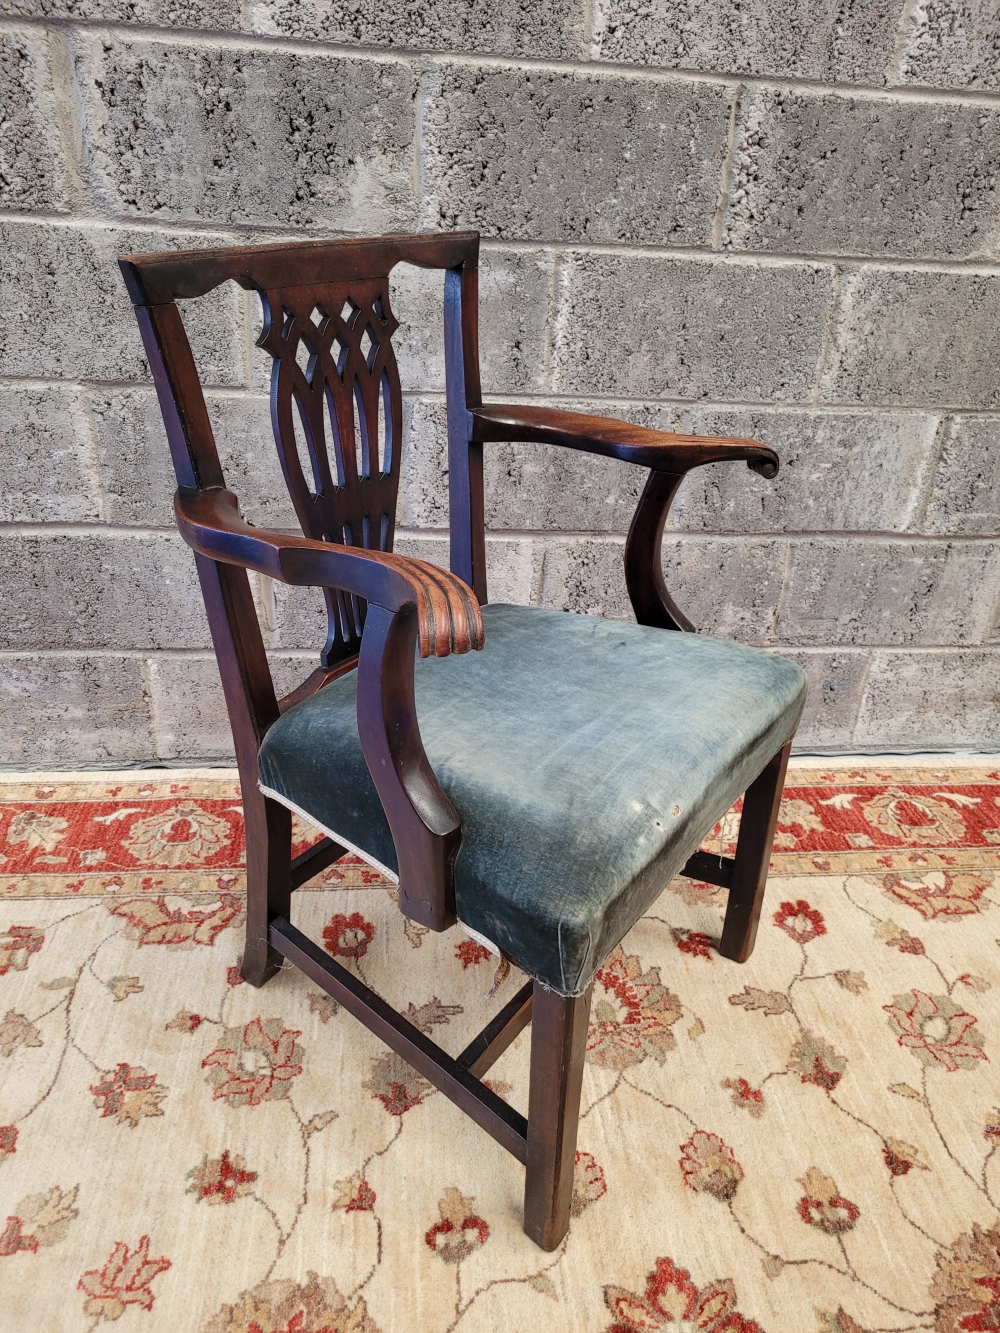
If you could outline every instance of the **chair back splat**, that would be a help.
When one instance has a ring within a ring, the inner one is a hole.
[[[260,295],[265,320],[258,344],[273,357],[270,392],[272,424],[281,467],[303,535],[316,540],[390,553],[393,547],[402,444],[402,388],[392,340],[400,324],[389,305],[389,274],[399,262],[447,270],[445,309],[446,367],[449,409],[458,415],[463,452],[467,452],[466,409],[480,405],[477,334],[478,234],[460,233],[448,236],[418,236],[239,249],[123,258],[120,265],[137,313],[167,426],[179,485],[205,488],[225,483],[191,351],[175,302],[203,295],[229,279]],[[366,611],[364,600],[340,589],[324,588],[329,633],[319,659],[326,670],[357,658]],[[466,557],[457,571],[486,600],[483,551],[473,568],[472,522],[467,522]],[[475,499],[476,477],[462,488]],[[459,457],[457,483],[469,469]]]

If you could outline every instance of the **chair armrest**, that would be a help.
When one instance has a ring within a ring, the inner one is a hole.
[[[713,462],[746,460],[749,468],[768,480],[778,475],[777,453],[757,441],[744,438],[703,437],[663,432],[612,419],[540,407],[513,405],[488,405],[469,411],[472,442],[517,441],[548,443],[590,452],[649,467],[650,472],[629,530],[625,551],[625,581],[638,623],[677,630],[694,631],[692,623],[680,612],[666,588],[662,570],[662,537],[670,504],[688,470]]]
[[[368,608],[358,664],[357,717],[361,748],[392,832],[400,871],[400,909],[408,916],[433,930],[443,930],[455,922],[454,866],[461,841],[461,818],[433,772],[423,747],[416,716],[414,667],[417,645],[422,656],[444,656],[484,647],[484,634],[479,602],[459,578],[426,562],[375,551],[332,544],[253,527],[240,517],[236,495],[220,487],[200,490],[181,488],[175,496],[176,521],[185,540],[201,557],[258,571],[283,582],[296,585],[339,587],[367,600]]]
[[[607,456],[677,475],[710,462],[746,460],[750,469],[769,479],[778,473],[778,459],[774,451],[752,439],[684,435],[659,431],[612,419],[541,407],[514,405],[488,405],[471,410],[473,442],[524,441],[553,444]]]
[[[250,568],[291,585],[338,587],[394,613],[409,605],[416,607],[420,657],[440,656],[482,649],[485,640],[480,605],[471,590],[455,575],[427,562],[388,553],[327,543],[254,527],[241,518],[236,495],[222,488],[179,489],[175,497],[175,514],[182,537],[195,551],[214,560]]]

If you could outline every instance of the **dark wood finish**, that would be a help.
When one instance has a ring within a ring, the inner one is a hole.
[[[638,623],[678,631],[693,632],[695,627],[677,607],[666,586],[662,566],[662,536],[670,503],[683,480],[683,475],[659,471],[650,472],[627,535],[624,558],[626,586]]]
[[[677,474],[711,462],[746,460],[751,468],[768,477],[776,476],[778,468],[777,455],[768,447],[748,438],[708,437],[663,432],[612,419],[543,407],[489,404],[472,410],[472,438],[477,441],[526,441],[570,447]]]
[[[729,897],[719,952],[724,956],[743,963],[753,950],[761,910],[784,781],[792,744],[790,740],[773,758],[745,793]]]
[[[418,614],[412,607],[394,614],[374,604],[370,609],[362,644],[357,693],[357,716],[362,749],[392,832],[399,868],[399,906],[406,915],[437,932],[455,923],[454,867],[461,840],[461,819],[429,764],[421,743],[414,701],[414,672]]]
[[[119,264],[134,307],[153,306],[205,295],[226,280],[234,280],[247,289],[308,287],[368,280],[374,275],[384,275],[401,262],[434,269],[477,268],[480,236],[475,231],[311,241],[122,256]]]
[[[488,441],[528,441],[577,449],[649,467],[651,471],[630,527],[625,550],[625,583],[639,624],[689,632],[695,628],[677,607],[667,589],[662,570],[662,536],[669,507],[687,470],[713,462],[746,460],[749,468],[770,479],[778,473],[778,458],[772,449],[748,438],[701,437],[657,431],[612,419],[547,408],[492,404],[473,409],[470,452]],[[452,568],[461,574],[468,566],[456,563],[453,553]],[[453,488],[453,509],[459,496]],[[485,583],[480,594],[480,600],[485,600]]]
[[[120,261],[154,378],[178,483],[175,510],[179,529],[195,554],[234,737],[247,831],[247,933],[242,975],[261,986],[289,959],[526,1164],[525,1231],[546,1249],[560,1244],[568,1225],[590,994],[566,1000],[534,982],[513,998],[456,1060],[444,1052],[288,922],[292,891],[345,853],[328,837],[292,861],[290,812],[258,790],[258,747],[280,714],[349,670],[358,670],[358,735],[397,847],[402,911],[438,931],[455,920],[454,867],[461,840],[461,819],[438,782],[422,748],[414,698],[414,657],[468,652],[484,646],[480,604],[487,600],[482,449],[491,441],[533,441],[593,452],[651,468],[626,544],[625,579],[639,623],[686,631],[693,629],[666,591],[661,565],[662,534],[670,504],[686,471],[710,462],[741,460],[765,477],[777,473],[777,455],[754,440],[673,435],[602,418],[533,407],[482,404],[478,344],[478,234],[457,233],[323,241],[125,257]],[[266,317],[260,343],[272,356],[271,410],[276,446],[302,536],[256,528],[241,519],[237,497],[227,490],[201,386],[177,304],[232,280],[260,296]],[[452,572],[392,553],[401,456],[401,387],[391,340],[398,324],[389,304],[388,274],[401,261],[443,270]],[[721,952],[743,960],[753,946],[788,746],[748,789],[735,860],[693,854],[682,872],[731,887]],[[317,669],[284,699],[277,700],[246,571],[324,590],[329,626]],[[479,1081],[485,1071],[532,1020],[530,1110],[527,1121]]]
[[[348,854],[348,850],[328,837],[325,837],[291,861],[290,872],[290,884],[293,892],[329,866]]]
[[[270,924],[270,940],[275,948],[403,1058],[416,1070],[464,1111],[522,1163],[526,1161],[528,1121],[423,1033],[395,1011],[380,997],[285,919],[277,918]]]
[[[458,1063],[480,1078],[486,1073],[531,1021],[533,989],[534,983],[528,982],[473,1040],[457,1058]]]
[[[299,686],[277,700],[279,712],[283,713],[342,675],[346,674],[357,668],[357,657],[352,657],[339,662],[335,666],[328,668],[322,666],[313,671]]]
[[[246,571],[196,554],[196,563],[227,703],[240,773],[247,851],[247,923],[242,975],[250,984],[261,985],[278,971],[282,962],[268,942],[267,925],[271,913],[287,915],[291,889],[291,816],[288,810],[263,796],[257,785],[257,753],[267,729],[277,719],[278,709]],[[247,772],[254,774],[252,783],[246,780]]]
[[[578,1119],[593,985],[580,997],[564,998],[536,983],[534,987],[524,1217],[524,1230],[541,1248],[551,1251],[559,1245],[568,1230],[572,1198]]]
[[[196,552],[218,563],[240,565],[292,585],[341,588],[394,613],[410,607],[416,608],[420,656],[442,656],[482,648],[484,639],[480,606],[468,587],[449,572],[426,562],[385,552],[335,545],[251,526],[240,517],[237,496],[222,488],[183,489],[175,495],[175,517],[183,538]]]
[[[731,884],[735,865],[734,859],[698,851],[689,858],[680,873],[686,877],[728,888]]]
[[[481,604],[487,602],[482,443],[473,437],[471,411],[481,404],[478,343],[478,271],[474,268],[448,271],[445,277],[444,322],[448,423],[450,523],[450,569],[471,586]]]

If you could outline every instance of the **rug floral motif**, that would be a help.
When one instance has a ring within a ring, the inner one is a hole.
[[[984,764],[948,768],[871,762],[866,768],[801,766],[790,771],[756,951],[742,968],[716,954],[726,892],[679,877],[604,963],[595,984],[569,1237],[546,1255],[521,1233],[522,1167],[301,974],[288,967],[259,991],[240,978],[245,855],[239,786],[226,772],[7,777],[0,786],[0,1325],[11,1333],[72,1333],[114,1325],[117,1333],[516,1333],[543,1328],[552,1333],[867,1333],[923,1329],[946,1333],[1000,1329],[1000,774]],[[294,922],[447,1050],[459,1051],[524,981],[458,930],[435,936],[400,916],[391,884],[353,858],[336,864],[294,896]],[[497,1093],[526,1110],[528,1033],[524,1033],[487,1075]],[[704,846],[731,856],[740,814],[734,808]],[[316,836],[297,823],[296,852]]]

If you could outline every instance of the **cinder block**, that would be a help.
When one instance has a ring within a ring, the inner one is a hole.
[[[109,23],[118,22],[175,29],[194,28],[198,29],[237,30],[241,27],[241,0],[4,0],[3,12],[17,15]]]
[[[82,768],[92,764],[129,764],[153,759],[149,711],[139,657],[116,654],[44,653],[0,654],[0,707],[5,721],[0,731],[0,763],[39,768]]]
[[[1000,536],[1000,417],[957,416],[947,422],[943,431],[943,439],[923,526],[931,534]]]
[[[821,387],[824,401],[968,408],[1000,408],[1000,379],[995,372],[1000,359],[1000,277],[994,274],[862,269],[845,276],[834,324],[833,355]]]
[[[146,670],[149,683],[155,747],[157,758],[202,760],[234,756],[232,733],[216,660],[213,654],[180,654],[162,653],[146,658]],[[268,655],[276,692],[280,697],[302,682],[319,663],[315,656]]]
[[[850,750],[869,661],[869,653],[863,650],[834,652],[825,651],[805,652],[782,646],[776,650],[782,657],[796,662],[806,672],[809,682],[805,711],[796,734],[794,748],[796,752]]]
[[[486,536],[486,562],[489,597],[494,602],[518,605],[540,605],[541,593],[544,547],[537,539],[499,536]]]
[[[738,120],[728,207],[723,225],[723,244],[738,250],[932,257],[967,257],[987,250],[1000,205],[996,185],[1000,162],[1000,111],[960,103],[898,102],[755,88],[743,97]]]
[[[899,62],[898,82],[906,84],[946,88],[995,90],[1000,88],[1000,10],[987,0],[924,0],[909,10]]]
[[[683,484],[671,515],[671,526],[692,531],[902,531],[915,526],[919,503],[932,462],[937,418],[914,412],[840,413],[804,410],[759,411],[710,407],[693,409],[691,427],[695,434],[754,437],[779,452],[779,475],[769,482],[749,471],[743,463],[717,463],[691,471]]]
[[[968,648],[909,652],[875,651],[863,697],[852,749],[877,753],[891,751],[951,751],[964,749],[992,753],[1000,747],[1000,651]]]
[[[746,538],[711,537],[698,539],[683,536],[663,539],[663,565],[666,584],[679,609],[689,618],[700,633],[759,646],[774,645],[777,637],[775,627],[789,559],[789,542],[767,537]]]
[[[230,238],[220,234],[147,231],[95,226],[8,221],[0,223],[0,362],[6,375],[71,379],[144,380],[150,377],[133,311],[116,260],[123,254],[225,245]],[[213,293],[181,309],[202,378],[208,384],[242,384],[244,353],[241,294],[234,284],[226,284]]]
[[[994,621],[1000,585],[1000,542],[957,542],[851,538],[847,539],[803,538],[795,543],[779,627],[780,641],[799,645],[953,645],[982,643]]]
[[[146,659],[146,670],[149,683],[155,753],[158,759],[181,759],[234,758],[234,746],[217,664],[214,656],[161,654]]]
[[[769,0],[672,0],[650,4],[645,0],[599,0],[595,7],[594,53],[596,58],[617,62],[743,74],[788,76],[822,80],[880,84],[892,55],[899,7],[890,0],[843,0],[822,10],[808,0],[793,0],[779,5]]]
[[[678,607],[702,633],[762,645],[775,643],[774,625],[787,563],[788,543],[771,539],[669,539],[664,540],[663,565],[666,584]],[[540,605],[616,619],[635,619],[624,582],[624,539],[620,537],[586,538],[535,538],[544,553]]]
[[[297,54],[277,49],[242,49],[88,38],[80,39],[77,73],[87,108],[94,164],[114,209],[123,215],[192,220],[343,228],[369,234],[411,228],[416,221],[413,163],[415,76],[408,63]]]
[[[546,608],[598,616],[614,620],[635,620],[625,587],[623,567],[624,541],[621,537],[595,537],[580,538],[534,538],[541,558],[538,604]]]
[[[533,537],[511,537],[489,534],[486,539],[486,561],[489,598],[491,602],[527,605],[538,605],[544,546]],[[449,568],[449,533],[441,530],[433,533],[409,531],[398,534],[396,544],[397,553]]]
[[[645,469],[579,451],[546,445],[490,443],[484,447],[485,518],[487,530],[627,532],[647,474]],[[448,527],[448,496],[446,410],[442,399],[409,399],[404,401],[404,447],[400,493],[399,524],[406,527]],[[593,402],[555,400],[552,406],[621,419],[663,430],[686,430],[687,410],[666,404]]]
[[[327,619],[322,592],[316,588],[297,587],[269,580],[270,587],[266,587],[265,597],[272,599],[269,604],[270,646],[277,650],[310,650],[318,654],[325,644],[327,636]]]
[[[172,501],[176,487],[165,430],[155,391],[151,387],[131,389],[94,389],[86,395],[97,439],[97,454],[106,519],[113,524],[164,528],[172,526],[174,521]]]
[[[480,362],[483,391],[491,395],[540,392],[546,381],[545,354],[549,331],[553,254],[542,249],[512,251],[488,245],[480,254],[479,293]],[[398,265],[390,279],[390,305],[401,325],[393,341],[404,390],[421,392],[445,390],[443,338],[443,272]]]
[[[152,388],[92,390],[88,396],[97,436],[99,461],[107,520],[113,524],[174,527],[173,497],[176,484],[158,400]],[[271,427],[268,399],[209,392],[206,399],[227,485],[239,498],[244,517],[258,526],[285,528],[298,526],[281,470]]]
[[[251,26],[256,33],[347,44],[456,51],[483,51],[488,53],[574,59],[580,55],[583,23],[583,5],[577,0],[498,0],[434,0],[418,6],[406,0],[360,4],[353,0],[250,0]]]
[[[94,521],[100,518],[100,488],[92,461],[93,445],[83,404],[78,390],[54,386],[43,390],[10,384],[0,388],[0,522],[71,522]]]
[[[522,239],[702,245],[709,242],[727,141],[730,91],[709,83],[668,83],[632,77],[586,74],[559,69],[507,69],[484,66],[443,65],[428,82],[422,145],[425,187],[425,225],[478,229],[485,235]]]
[[[60,151],[52,85],[44,36],[40,31],[21,31],[7,27],[0,35],[0,104],[3,108],[3,132],[0,138],[0,207],[13,210],[66,211],[68,207],[66,171]]]
[[[403,401],[403,430],[402,457],[397,512],[397,526],[403,528],[447,528],[449,523],[447,421],[446,407],[443,398],[425,399],[407,396]]]
[[[547,445],[497,443],[485,445],[484,478],[486,521],[488,529],[581,531],[626,533],[647,476],[646,470],[626,463]]]
[[[556,393],[607,394],[619,397],[709,397],[719,400],[802,400],[811,392],[829,306],[833,270],[823,265],[678,259],[577,253],[567,256],[560,271],[559,304],[553,352],[553,388]]]
[[[0,622],[0,648],[19,651],[104,648],[112,644],[116,650],[172,648],[208,648],[210,641],[193,556],[177,534],[109,532],[96,529],[88,533],[39,533],[9,532],[0,535],[0,598],[4,610]]]

